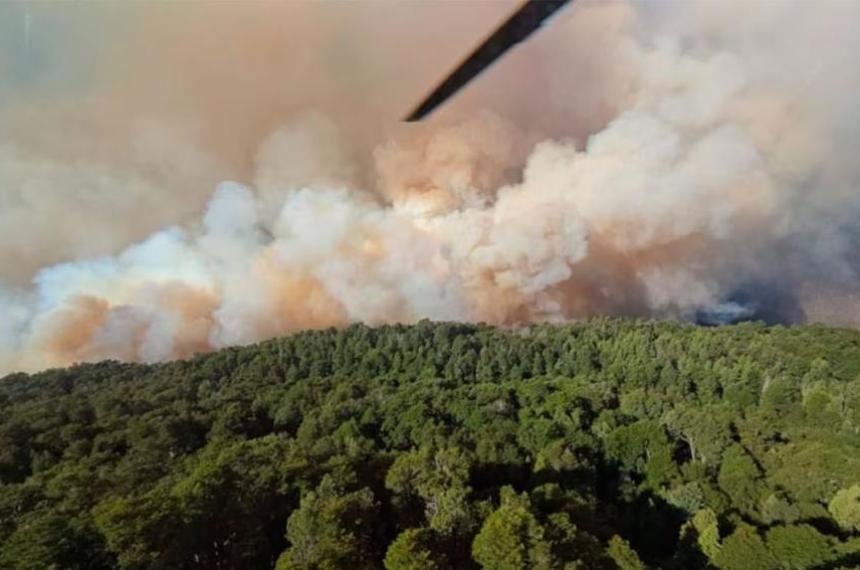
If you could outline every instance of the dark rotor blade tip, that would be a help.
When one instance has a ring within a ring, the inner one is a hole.
[[[406,122],[420,121],[491,65],[513,46],[525,40],[543,24],[547,19],[572,0],[527,0],[483,42],[455,69],[443,80],[431,94],[427,97],[405,118]]]

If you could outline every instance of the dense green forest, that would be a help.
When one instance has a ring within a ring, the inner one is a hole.
[[[167,364],[147,365],[106,362],[29,375],[15,374],[0,380],[0,568],[7,569],[465,569],[682,568],[757,569],[852,568],[860,565],[860,332],[819,327],[769,327],[754,323],[708,328],[669,322],[643,322],[602,319],[578,324],[505,330],[485,326],[442,323],[316,331]]]

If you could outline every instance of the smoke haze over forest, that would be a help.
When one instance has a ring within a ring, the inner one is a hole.
[[[859,323],[860,94],[860,2],[792,0],[711,2],[578,0],[422,124],[401,124],[400,118],[516,4],[511,0],[487,2],[370,2],[3,3],[0,7],[0,373],[106,358],[155,362],[307,328],[442,319],[510,325],[612,314],[718,322],[752,317],[778,322]]]

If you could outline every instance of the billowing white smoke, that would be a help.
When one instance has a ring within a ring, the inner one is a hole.
[[[860,31],[843,25],[860,17],[860,4],[836,3],[760,2],[749,18],[730,18],[741,5],[689,3],[645,7],[651,22],[612,27],[613,48],[632,72],[615,76],[620,111],[584,143],[556,136],[541,141],[531,129],[489,113],[475,113],[461,121],[403,129],[356,161],[337,121],[315,113],[288,120],[259,146],[251,184],[220,183],[198,222],[168,227],[115,255],[62,263],[38,271],[30,288],[0,288],[0,370],[27,369],[100,358],[155,361],[258,340],[299,329],[359,322],[410,322],[423,318],[480,321],[503,324],[572,319],[601,314],[647,315],[685,318],[726,313],[747,316],[765,306],[784,319],[804,318],[802,313],[856,294],[852,225],[859,211],[857,165],[849,159],[860,149],[857,94],[833,91],[860,86],[860,72],[838,64],[860,44]],[[564,116],[573,121],[568,132],[578,135],[582,125],[575,112],[560,104],[553,135],[565,133]],[[579,24],[574,15],[552,34],[555,47]],[[559,84],[570,82],[561,66]],[[814,43],[815,65],[806,56]],[[371,175],[362,163],[372,156]],[[753,300],[738,304],[738,292]],[[840,315],[850,323],[859,315]]]

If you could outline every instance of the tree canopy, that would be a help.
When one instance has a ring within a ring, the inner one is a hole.
[[[372,569],[467,569],[848,568],[860,565],[860,332],[815,326],[769,327],[755,323],[708,328],[678,323],[601,319],[581,323],[508,329],[448,322],[310,331],[258,344],[157,365],[105,362],[2,378],[0,387],[0,569]]]

